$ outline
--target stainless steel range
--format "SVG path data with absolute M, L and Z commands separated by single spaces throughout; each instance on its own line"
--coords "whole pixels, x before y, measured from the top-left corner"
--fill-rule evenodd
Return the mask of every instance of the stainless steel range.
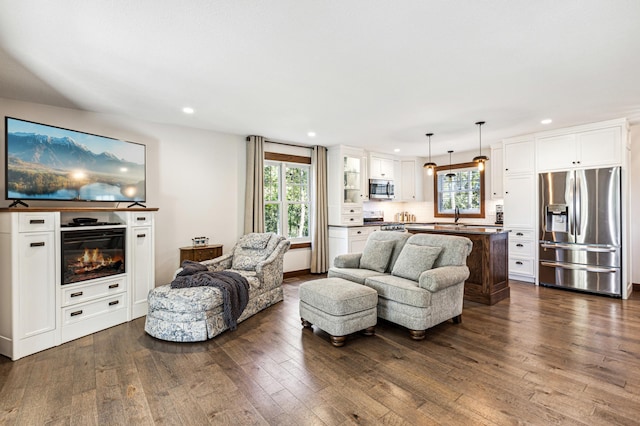
M 401 222 L 384 222 L 384 215 L 382 211 L 363 211 L 363 221 L 365 225 L 379 225 L 381 231 L 388 231 L 405 232 L 405 224 Z

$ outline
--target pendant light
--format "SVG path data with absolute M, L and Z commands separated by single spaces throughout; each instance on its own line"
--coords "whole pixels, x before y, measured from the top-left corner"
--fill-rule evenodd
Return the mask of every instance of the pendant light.
M 426 136 L 428 137 L 429 153 L 429 157 L 428 162 L 426 162 L 422 167 L 427 169 L 427 173 L 429 176 L 433 175 L 435 168 L 437 165 L 436 163 L 432 162 L 431 155 L 431 136 L 433 136 L 433 133 L 427 133 Z
M 456 176 L 456 174 L 452 172 L 452 170 L 451 165 L 452 167 L 451 155 L 454 151 L 452 150 L 450 150 L 448 151 L 450 159 L 449 169 L 449 173 L 448 173 L 444 176 L 450 181 L 452 181 Z
M 481 140 L 481 126 L 486 123 L 484 121 L 480 121 L 475 123 L 478 127 L 479 131 L 479 155 L 473 158 L 473 161 L 478 163 L 478 170 L 480 171 L 484 170 L 485 162 L 489 160 L 488 156 L 482 155 Z

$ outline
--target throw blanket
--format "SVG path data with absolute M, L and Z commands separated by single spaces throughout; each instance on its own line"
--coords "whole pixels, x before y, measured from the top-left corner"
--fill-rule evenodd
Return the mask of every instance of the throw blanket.
M 217 272 L 209 271 L 206 266 L 196 262 L 185 260 L 182 265 L 183 269 L 170 284 L 171 288 L 182 288 L 202 286 L 209 286 L 218 288 L 222 294 L 223 304 L 223 319 L 227 327 L 231 330 L 237 329 L 237 321 L 247 305 L 248 301 L 249 285 L 247 279 L 235 272 L 229 271 L 219 271 Z

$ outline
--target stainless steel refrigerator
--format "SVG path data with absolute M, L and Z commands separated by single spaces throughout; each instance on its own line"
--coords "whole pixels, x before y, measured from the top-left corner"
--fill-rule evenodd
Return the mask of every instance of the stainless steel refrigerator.
M 562 172 L 540 173 L 539 178 L 540 221 L 539 270 L 538 278 L 541 285 L 566 288 L 621 297 L 621 167 L 613 167 Z

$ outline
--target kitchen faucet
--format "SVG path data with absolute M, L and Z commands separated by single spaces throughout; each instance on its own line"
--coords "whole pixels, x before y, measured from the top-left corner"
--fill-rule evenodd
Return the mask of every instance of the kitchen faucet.
M 455 207 L 454 212 L 454 223 L 457 224 L 460 218 L 460 214 L 459 209 L 458 207 Z

